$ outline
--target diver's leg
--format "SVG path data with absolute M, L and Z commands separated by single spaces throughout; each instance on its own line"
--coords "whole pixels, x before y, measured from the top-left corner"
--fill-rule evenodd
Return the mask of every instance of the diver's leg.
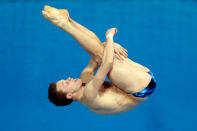
M 74 26 L 76 26 L 76 28 L 80 29 L 82 32 L 88 35 L 94 39 L 95 39 L 100 43 L 101 43 L 100 39 L 96 36 L 94 32 L 90 31 L 90 30 L 83 26 L 71 19 L 70 19 Z
M 44 17 L 52 23 L 54 24 L 68 33 L 86 50 L 94 59 L 96 62 L 100 64 L 102 62 L 102 58 L 104 49 L 104 46 L 100 43 L 100 39 L 98 42 L 98 38 L 95 38 L 96 34 L 93 38 L 92 31 L 91 33 L 81 26 L 77 25 L 77 23 L 70 19 L 69 16 L 68 11 L 66 10 L 60 10 L 47 6 L 45 6 L 43 13 Z M 87 33 L 84 33 L 85 32 Z
M 85 50 L 89 52 L 89 53 L 95 61 L 99 64 L 102 62 L 102 58 L 104 49 L 104 46 L 94 38 L 89 35 L 77 27 L 75 23 L 71 20 L 70 19 L 67 11 L 65 10 L 59 10 L 54 8 L 48 7 L 46 7 L 43 12 L 44 17 L 57 26 L 67 32 L 75 38 L 78 42 Z M 114 62 L 113 67 L 110 74 L 110 79 L 114 85 L 128 93 L 134 93 L 143 89 L 140 89 L 146 87 L 147 83 L 150 82 L 150 75 L 145 72 L 135 68 L 133 67 L 135 66 L 127 65 L 127 62 L 124 62 L 124 64 L 115 64 L 119 62 Z M 137 88 L 129 88 L 134 86 L 133 82 L 138 82 L 134 84 L 139 86 L 135 87 Z M 136 74 L 140 76 L 135 79 Z M 127 76 L 132 76 L 134 77 L 129 77 Z M 140 77 L 140 81 L 139 78 Z

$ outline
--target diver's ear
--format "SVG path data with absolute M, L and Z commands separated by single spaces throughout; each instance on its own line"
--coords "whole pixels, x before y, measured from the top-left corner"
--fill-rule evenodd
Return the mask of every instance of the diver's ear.
M 66 97 L 69 99 L 71 99 L 73 95 L 72 93 L 67 93 Z

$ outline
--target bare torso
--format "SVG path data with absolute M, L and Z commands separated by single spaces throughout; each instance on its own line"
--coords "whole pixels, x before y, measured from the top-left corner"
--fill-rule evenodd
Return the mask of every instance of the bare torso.
M 110 82 L 105 82 L 101 88 L 100 87 L 99 93 L 95 99 L 93 101 L 92 99 L 90 100 L 84 96 L 83 100 L 81 102 L 86 106 L 92 111 L 98 114 L 108 115 L 111 114 L 115 114 L 125 112 L 134 108 L 147 99 L 148 98 L 138 98 L 126 93 L 118 88 Z M 88 86 L 92 86 L 91 82 L 86 85 Z
M 147 68 L 139 64 L 134 62 L 129 59 L 126 59 L 122 62 L 114 58 L 114 62 L 112 70 L 109 72 L 108 76 L 111 81 L 109 84 L 109 82 L 105 82 L 102 87 L 100 87 L 99 93 L 95 99 L 93 101 L 91 98 L 91 100 L 85 97 L 84 98 L 81 102 L 85 105 L 92 111 L 99 114 L 113 114 L 125 112 L 134 108 L 146 100 L 147 100 L 147 98 L 143 98 L 132 96 L 131 93 L 134 93 L 143 90 L 149 83 L 151 79 L 151 77 L 147 72 L 151 71 Z M 86 88 L 93 86 L 93 85 L 91 80 L 86 86 Z

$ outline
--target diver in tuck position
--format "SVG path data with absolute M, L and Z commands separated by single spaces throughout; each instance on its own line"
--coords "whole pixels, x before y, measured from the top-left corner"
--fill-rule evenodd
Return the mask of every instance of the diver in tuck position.
M 148 99 L 148 96 L 153 93 L 156 85 L 156 82 L 152 74 L 149 69 L 127 58 L 127 54 L 125 49 L 118 44 L 113 42 L 113 37 L 118 29 L 114 28 L 109 29 L 106 33 L 106 41 L 102 44 L 96 35 L 81 25 L 77 23 L 70 18 L 67 10 L 63 9 L 60 10 L 49 6 L 45 6 L 42 12 L 43 16 L 48 20 L 74 37 L 77 42 L 92 56 L 89 63 L 85 69 L 81 73 L 80 79 L 75 79 L 69 78 L 65 80 L 60 80 L 56 83 L 51 83 L 48 92 L 48 96 L 51 102 L 58 106 L 68 105 L 74 101 L 78 101 L 82 103 L 86 106 L 92 111 L 99 114 L 112 114 L 121 113 L 130 110 L 134 108 L 141 103 Z M 111 82 L 106 82 L 105 79 L 107 75 Z M 99 66 L 98 72 L 96 71 Z M 94 76 L 95 71 L 96 75 Z

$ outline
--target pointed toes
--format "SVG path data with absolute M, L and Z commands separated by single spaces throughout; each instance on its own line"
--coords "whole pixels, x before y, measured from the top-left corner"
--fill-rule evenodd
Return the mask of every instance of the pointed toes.
M 42 12 L 43 16 L 48 18 L 49 16 L 49 14 L 45 11 L 43 10 Z
M 47 5 L 44 6 L 44 11 L 50 11 L 50 9 L 51 7 Z

